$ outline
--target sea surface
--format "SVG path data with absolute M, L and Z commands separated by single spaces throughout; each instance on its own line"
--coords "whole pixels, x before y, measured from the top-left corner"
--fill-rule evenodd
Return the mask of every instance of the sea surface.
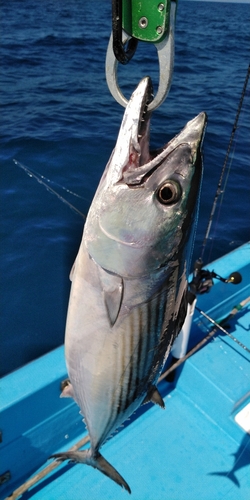
M 1 41 L 1 221 L 1 350 L 0 374 L 4 375 L 63 343 L 65 322 L 70 283 L 68 276 L 76 255 L 82 233 L 84 218 L 63 202 L 63 197 L 82 213 L 86 214 L 104 168 L 114 146 L 124 110 L 110 95 L 105 78 L 105 58 L 111 27 L 111 0 L 42 0 L 2 0 Z M 202 110 L 206 111 L 209 119 L 204 146 L 204 177 L 194 258 L 199 257 L 217 187 L 229 142 L 249 64 L 250 4 L 197 2 L 180 0 L 178 6 L 176 33 L 175 66 L 171 90 L 165 102 L 153 115 L 151 125 L 151 142 L 153 147 L 160 147 L 176 134 L 186 123 Z M 219 198 L 204 256 L 205 264 L 249 240 L 250 100 L 248 86 L 223 181 L 223 194 Z M 119 67 L 118 80 L 124 93 L 128 98 L 141 78 L 150 74 L 156 89 L 158 84 L 158 62 L 155 46 L 140 43 L 135 57 L 126 67 Z M 37 173 L 39 181 L 25 172 L 13 159 Z M 48 184 L 51 189 L 47 190 L 43 183 Z

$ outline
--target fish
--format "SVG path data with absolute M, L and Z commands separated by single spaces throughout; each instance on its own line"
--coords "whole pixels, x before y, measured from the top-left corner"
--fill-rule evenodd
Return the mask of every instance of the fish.
M 90 448 L 86 450 L 62 452 L 51 456 L 59 461 L 68 460 L 86 464 L 98 469 L 130 493 L 131 489 L 123 477 L 100 453 L 100 449 L 107 440 L 142 404 L 151 401 L 164 408 L 164 402 L 156 387 L 157 381 L 172 345 L 184 322 L 187 308 L 187 281 L 197 218 L 202 176 L 202 145 L 207 119 L 204 111 L 188 122 L 182 131 L 161 149 L 151 152 L 149 146 L 150 124 L 151 114 L 146 110 L 152 97 L 152 83 L 150 77 L 145 77 L 134 91 L 126 107 L 115 148 L 105 169 L 88 213 L 79 250 L 70 277 L 72 282 L 66 323 L 65 346 L 66 361 L 70 383 L 66 385 L 64 397 L 72 396 L 79 406 L 90 437 Z

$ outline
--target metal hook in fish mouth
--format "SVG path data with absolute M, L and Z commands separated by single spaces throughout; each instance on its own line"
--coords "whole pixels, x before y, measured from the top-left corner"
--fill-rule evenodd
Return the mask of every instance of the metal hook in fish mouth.
M 163 40 L 164 41 L 155 44 L 157 50 L 159 63 L 159 76 L 160 74 L 158 90 L 154 98 L 148 106 L 148 111 L 152 111 L 159 107 L 165 99 L 170 89 L 172 79 L 174 60 L 174 34 L 175 14 L 176 6 L 175 2 L 171 2 L 170 24 L 169 33 Z M 124 107 L 127 107 L 128 101 L 123 94 L 119 86 L 117 79 L 117 70 L 118 62 L 113 51 L 113 37 L 111 33 L 106 58 L 106 76 L 107 84 L 112 95 L 116 101 Z M 132 38 L 123 30 L 122 39 L 124 45 Z

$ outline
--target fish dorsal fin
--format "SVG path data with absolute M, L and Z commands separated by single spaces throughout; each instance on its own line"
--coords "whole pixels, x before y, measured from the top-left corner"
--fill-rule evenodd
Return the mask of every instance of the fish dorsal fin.
M 113 274 L 100 268 L 100 277 L 104 296 L 104 300 L 109 320 L 112 327 L 115 323 L 118 317 L 122 302 L 123 294 L 123 282 L 122 278 L 118 275 Z
M 161 408 L 165 409 L 165 405 L 163 400 L 156 386 L 152 386 L 149 390 L 142 404 L 145 404 L 151 401 L 152 402 L 155 404 L 158 404 Z

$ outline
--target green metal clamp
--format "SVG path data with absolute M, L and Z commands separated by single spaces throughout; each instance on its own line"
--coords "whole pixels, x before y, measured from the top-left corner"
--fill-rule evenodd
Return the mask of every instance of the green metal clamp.
M 124 31 L 130 36 L 139 40 L 156 43 L 161 42 L 168 33 L 169 29 L 170 16 L 171 0 L 161 0 L 163 1 L 155 0 L 123 0 L 122 7 L 122 23 Z

